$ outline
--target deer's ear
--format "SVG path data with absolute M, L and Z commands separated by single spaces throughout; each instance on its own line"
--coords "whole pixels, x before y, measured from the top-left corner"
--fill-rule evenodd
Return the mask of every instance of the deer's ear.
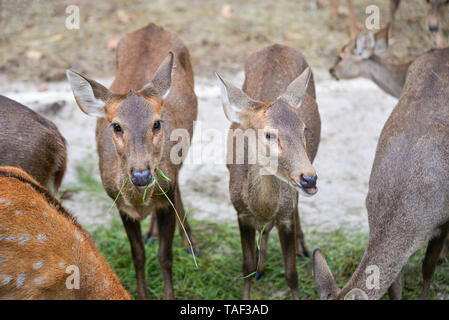
M 368 31 L 369 32 L 360 32 L 356 39 L 355 51 L 357 55 L 358 55 L 363 59 L 367 59 L 373 54 L 375 45 L 375 41 L 374 36 L 372 32 Z
M 309 81 L 311 76 L 311 72 L 310 67 L 307 67 L 296 79 L 292 81 L 283 94 L 277 98 L 286 102 L 292 106 L 298 109 L 301 107 L 304 95 L 305 95 Z
M 335 299 L 337 295 L 339 290 L 336 282 L 329 268 L 325 258 L 322 252 L 318 249 L 316 249 L 313 254 L 312 263 L 313 261 L 313 274 L 315 285 L 321 300 L 328 300 Z
M 388 47 L 389 36 L 390 28 L 390 23 L 388 23 L 387 26 L 380 30 L 374 35 L 375 43 L 374 52 L 376 53 L 380 53 L 385 51 Z
M 362 290 L 358 288 L 354 288 L 351 290 L 345 295 L 344 300 L 368 300 L 368 295 Z
M 104 107 L 108 99 L 114 94 L 105 87 L 97 82 L 81 75 L 71 70 L 67 70 L 66 73 L 68 80 L 70 84 L 76 101 L 80 109 L 85 113 L 91 116 L 100 117 L 104 117 Z
M 261 102 L 252 99 L 246 95 L 243 91 L 224 79 L 217 73 L 216 73 L 221 93 L 221 95 L 224 112 L 228 120 L 232 122 L 240 123 L 240 112 L 247 108 L 254 108 L 261 104 Z
M 148 84 L 144 86 L 145 87 L 139 91 L 148 96 L 157 96 L 166 99 L 169 95 L 172 78 L 172 74 L 174 69 L 174 54 L 171 50 L 158 68 L 153 77 Z

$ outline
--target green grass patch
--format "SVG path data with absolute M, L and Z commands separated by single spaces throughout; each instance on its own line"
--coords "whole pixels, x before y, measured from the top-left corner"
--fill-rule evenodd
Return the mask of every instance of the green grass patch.
M 201 221 L 189 220 L 200 245 L 201 254 L 198 258 L 199 269 L 196 268 L 191 256 L 185 252 L 180 235 L 176 232 L 173 249 L 174 253 L 173 276 L 176 299 L 241 299 L 243 290 L 242 257 L 239 232 L 236 226 Z M 347 282 L 360 261 L 368 238 L 366 234 L 349 233 L 338 230 L 328 233 L 313 232 L 306 234 L 310 250 L 319 247 L 326 255 L 330 267 L 340 287 Z M 92 234 L 98 246 L 132 296 L 136 297 L 136 287 L 135 273 L 128 241 L 120 219 L 115 215 L 109 227 L 99 227 Z M 274 229 L 270 235 L 267 252 L 264 276 L 258 281 L 253 280 L 252 299 L 290 299 L 291 296 L 285 280 L 282 253 L 277 233 Z M 422 278 L 420 268 L 425 250 L 421 250 L 411 258 L 403 272 L 403 299 L 417 299 L 421 292 Z M 157 257 L 157 241 L 146 247 L 146 264 L 148 288 L 151 299 L 163 299 L 163 280 Z M 318 299 L 313 281 L 311 259 L 298 257 L 297 262 L 300 299 Z M 442 265 L 438 266 L 432 284 L 430 299 L 448 298 L 449 293 L 449 264 L 446 260 Z M 147 228 L 148 222 L 145 222 L 143 227 Z

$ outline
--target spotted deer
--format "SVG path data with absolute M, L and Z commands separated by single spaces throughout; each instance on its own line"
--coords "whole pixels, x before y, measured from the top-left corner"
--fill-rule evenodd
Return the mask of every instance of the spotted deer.
M 163 275 L 165 298 L 174 299 L 172 276 L 172 243 L 178 215 L 195 247 L 195 242 L 185 215 L 178 183 L 178 174 L 187 151 L 187 147 L 178 152 L 175 159 L 171 159 L 171 151 L 178 141 L 171 141 L 171 134 L 175 129 L 187 131 L 190 140 L 193 133 L 193 123 L 197 117 L 197 100 L 194 90 L 193 73 L 188 50 L 177 36 L 151 23 L 147 26 L 123 37 L 118 45 L 116 77 L 109 90 L 100 84 L 72 71 L 66 72 L 76 100 L 83 113 L 98 117 L 96 132 L 97 147 L 100 161 L 100 169 L 103 185 L 109 196 L 113 199 L 117 198 L 117 205 L 127 234 L 130 241 L 136 273 L 139 299 L 148 298 L 145 271 L 145 253 L 140 221 L 152 213 L 156 214 L 159 234 L 159 247 L 158 256 Z M 167 181 L 158 174 L 161 170 L 171 181 Z
M 286 280 L 294 299 L 298 299 L 298 283 L 295 250 L 308 254 L 300 224 L 297 198 L 299 193 L 308 196 L 316 194 L 317 175 L 311 163 L 316 155 L 320 138 L 320 119 L 315 97 L 315 89 L 312 75 L 305 58 L 299 50 L 275 44 L 251 55 L 245 64 L 245 81 L 242 90 L 217 75 L 222 97 L 225 116 L 232 122 L 228 138 L 228 167 L 230 174 L 229 190 L 232 203 L 237 212 L 242 245 L 244 285 L 243 298 L 250 299 L 251 275 L 257 270 L 256 279 L 263 273 L 263 263 L 269 231 L 275 226 L 278 230 L 284 259 Z M 251 164 L 248 157 L 254 152 L 251 143 L 261 145 L 272 153 L 278 155 L 278 166 L 265 174 L 261 170 L 266 167 L 258 160 Z M 239 130 L 245 132 L 263 132 L 253 141 L 245 140 L 244 147 L 239 146 L 236 134 Z M 255 232 L 264 230 L 260 256 L 256 253 Z M 234 157 L 240 155 L 244 156 L 242 163 L 238 163 Z
M 432 50 L 418 57 L 410 66 L 402 94 L 397 104 L 385 125 L 380 136 L 370 178 L 366 203 L 370 233 L 368 243 L 360 263 L 347 284 L 340 291 L 331 273 L 322 252 L 317 249 L 313 255 L 313 270 L 315 283 L 321 299 L 379 299 L 388 291 L 390 298 L 398 300 L 401 296 L 401 270 L 414 252 L 427 245 L 427 249 L 422 267 L 424 281 L 421 298 L 427 298 L 436 263 L 448 233 L 449 225 L 449 73 L 449 48 Z
M 15 101 L 4 96 L 0 95 L 0 166 L 12 166 L 21 168 L 28 173 L 42 185 L 50 189 L 53 193 L 57 192 L 61 184 L 66 168 L 67 157 L 65 140 L 54 123 L 27 107 Z
M 22 170 L 14 167 L 0 167 L 0 299 L 84 299 L 88 300 L 97 299 L 131 299 L 108 263 L 96 247 L 90 236 L 77 222 L 73 215 L 63 207 L 57 199 L 44 188 L 33 178 Z

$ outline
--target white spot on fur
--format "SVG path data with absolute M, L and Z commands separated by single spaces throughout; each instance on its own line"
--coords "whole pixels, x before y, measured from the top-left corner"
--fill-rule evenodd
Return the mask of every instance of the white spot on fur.
M 75 245 L 72 245 L 72 250 L 74 251 L 78 250 L 77 249 Z
M 6 201 L 6 199 L 4 198 L 0 198 L 0 203 L 5 203 Z
M 46 240 L 46 235 L 44 234 L 38 234 L 37 239 L 39 242 L 44 243 Z
M 4 238 L 4 237 L 1 233 L 0 235 L 0 240 L 3 240 Z
M 31 201 L 31 205 L 34 205 L 32 206 L 36 205 L 36 201 Z
M 108 291 L 110 290 L 110 285 L 108 280 L 106 279 L 103 280 L 104 288 L 107 292 Z
M 5 258 L 1 257 L 0 258 L 0 266 L 5 260 Z
M 17 240 L 17 236 L 11 235 L 9 236 L 8 236 L 4 239 L 7 241 L 12 241 L 10 242 L 15 241 Z
M 15 287 L 19 288 L 21 287 L 27 278 L 26 274 L 24 273 L 20 274 L 19 274 L 17 278 L 17 286 Z
M 4 285 L 6 285 L 10 283 L 12 279 L 12 277 L 8 275 L 6 275 L 4 279 L 3 279 L 1 283 Z
M 43 279 L 38 277 L 38 278 L 35 279 L 35 283 L 38 284 L 38 285 L 43 283 Z
M 22 234 L 24 235 L 20 236 L 19 241 L 19 243 L 23 243 L 22 244 L 28 241 L 29 241 L 30 237 L 28 234 Z
M 10 205 L 14 204 L 10 201 L 6 202 L 6 205 Z
M 74 236 L 79 243 L 81 243 L 83 240 L 81 236 L 76 232 L 74 232 Z
M 60 265 L 58 266 L 62 268 L 66 265 L 65 264 L 64 262 L 61 262 L 57 265 Z
M 33 270 L 39 270 L 44 265 L 44 261 L 38 261 L 38 262 L 34 264 L 33 268 L 35 269 Z
M 24 213 L 22 211 L 18 210 L 16 210 L 15 213 L 17 215 L 21 215 Z

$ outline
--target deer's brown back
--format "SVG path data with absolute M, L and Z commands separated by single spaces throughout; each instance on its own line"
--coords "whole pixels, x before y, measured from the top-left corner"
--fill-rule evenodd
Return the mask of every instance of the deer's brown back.
M 0 96 L 0 141 L 0 165 L 20 167 L 32 176 L 43 185 L 47 185 L 50 179 L 54 175 L 58 175 L 58 170 L 61 177 L 56 177 L 55 186 L 57 188 L 61 182 L 66 166 L 66 151 L 65 140 L 62 136 L 57 128 L 52 122 L 25 106 L 4 96 Z

